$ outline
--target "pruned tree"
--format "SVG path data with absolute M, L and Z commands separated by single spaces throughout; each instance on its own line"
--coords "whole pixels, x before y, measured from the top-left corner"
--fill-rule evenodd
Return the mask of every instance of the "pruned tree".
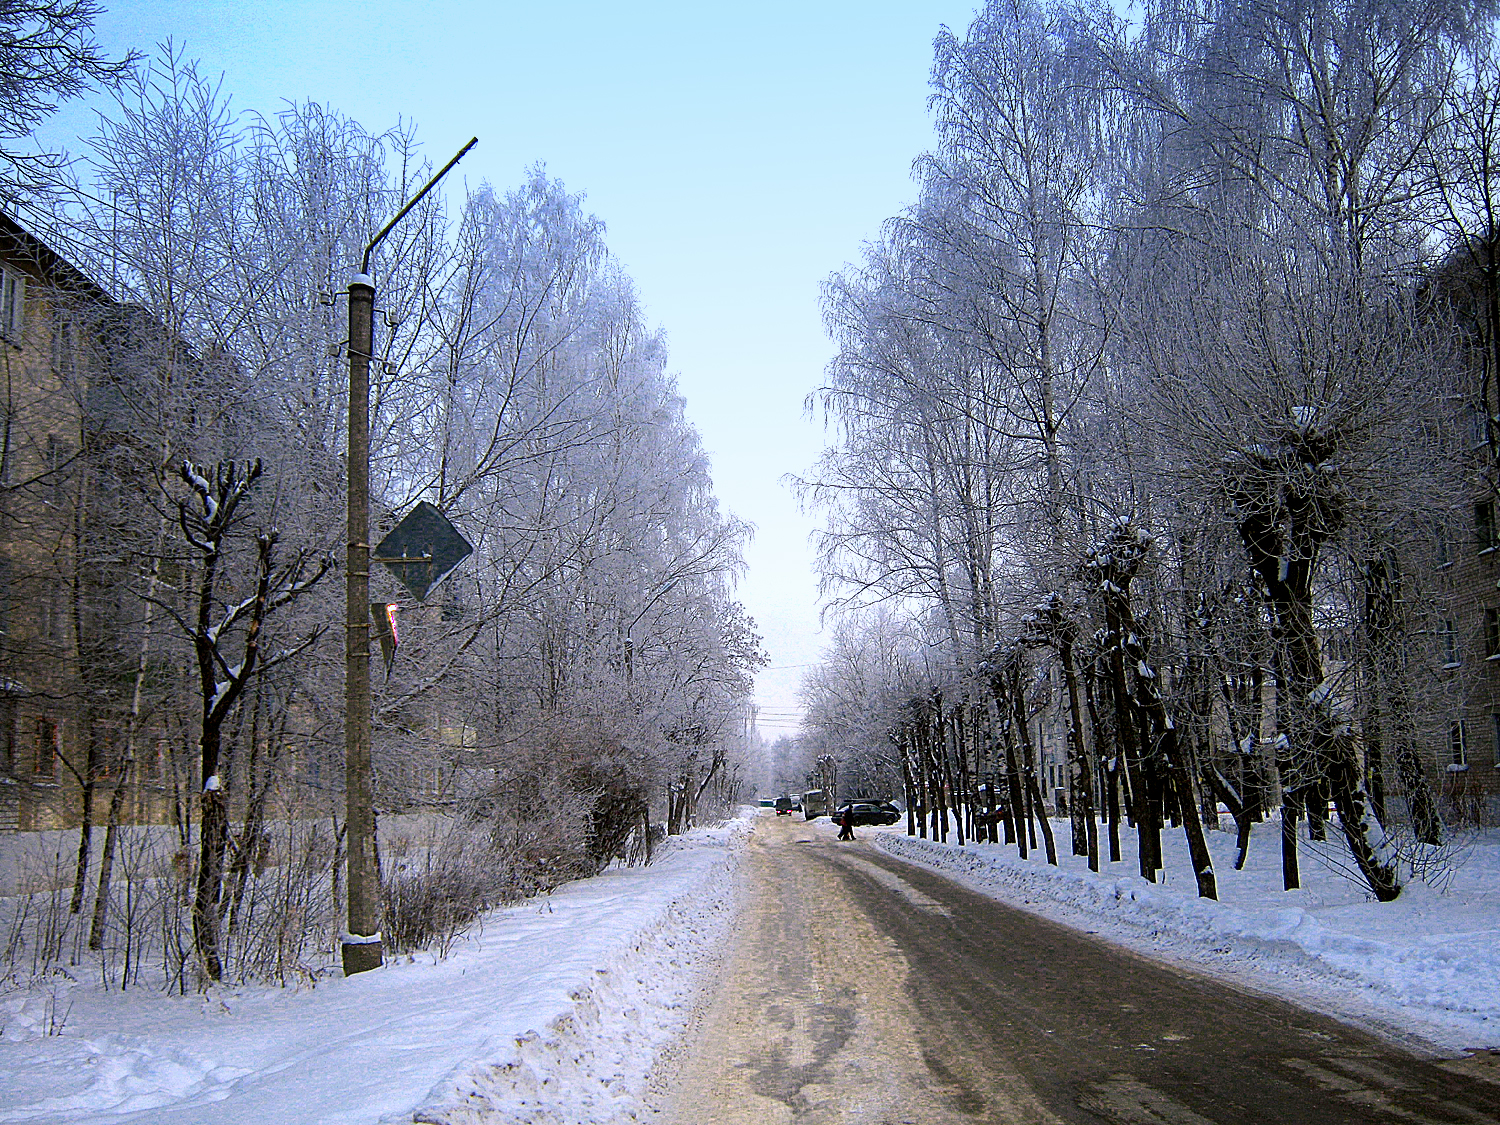
M 260 459 L 248 465 L 222 461 L 207 475 L 186 459 L 177 466 L 177 474 L 192 494 L 176 502 L 181 533 L 196 562 L 192 616 L 185 616 L 171 601 L 156 601 L 192 641 L 196 659 L 201 702 L 199 748 L 201 777 L 199 853 L 192 915 L 194 945 L 206 978 L 217 982 L 223 974 L 219 935 L 229 815 L 225 782 L 220 772 L 223 728 L 253 677 L 295 657 L 315 644 L 325 630 L 318 626 L 288 646 L 266 652 L 263 631 L 267 617 L 304 595 L 333 565 L 327 557 L 315 562 L 310 551 L 300 550 L 282 564 L 274 557 L 278 536 L 274 529 L 257 531 L 252 558 L 242 561 L 235 558 L 233 539 L 247 514 L 240 511 L 264 470 Z

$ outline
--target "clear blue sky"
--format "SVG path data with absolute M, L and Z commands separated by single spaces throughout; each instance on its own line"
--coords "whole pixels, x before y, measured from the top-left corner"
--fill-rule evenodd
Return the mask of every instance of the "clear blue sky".
M 472 183 L 516 184 L 527 166 L 540 161 L 607 224 L 609 246 L 636 283 L 649 320 L 665 329 L 688 413 L 712 457 L 717 493 L 725 506 L 758 527 L 739 594 L 762 630 L 773 664 L 757 681 L 766 736 L 792 732 L 800 667 L 815 661 L 822 643 L 807 520 L 780 479 L 809 468 L 822 443 L 821 428 L 802 412 L 831 352 L 819 318 L 818 285 L 878 234 L 881 222 L 914 198 L 910 162 L 931 141 L 926 102 L 932 40 L 942 23 L 961 33 L 972 17 L 972 0 L 764 0 L 756 5 L 589 0 L 480 3 L 311 0 L 293 3 L 210 0 L 115 0 L 96 28 L 101 44 L 116 54 L 171 39 L 222 81 L 237 108 L 273 112 L 283 100 L 320 100 L 378 132 L 401 118 L 415 122 L 431 159 L 439 165 L 473 135 L 481 142 L 457 170 Z M 59 125 L 88 124 L 75 109 Z

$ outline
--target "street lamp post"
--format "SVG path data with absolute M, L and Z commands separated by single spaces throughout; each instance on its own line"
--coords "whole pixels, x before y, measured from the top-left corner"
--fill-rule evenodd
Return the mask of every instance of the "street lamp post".
M 375 291 L 369 261 L 376 246 L 478 141 L 474 137 L 387 223 L 365 248 L 360 271 L 351 278 L 348 288 L 349 329 L 348 510 L 348 538 L 346 563 L 346 777 L 347 930 L 341 937 L 342 964 L 346 976 L 381 966 L 383 959 L 382 935 L 379 930 L 380 894 L 376 869 L 371 743 L 369 560 L 369 371 L 373 356 L 373 318 Z

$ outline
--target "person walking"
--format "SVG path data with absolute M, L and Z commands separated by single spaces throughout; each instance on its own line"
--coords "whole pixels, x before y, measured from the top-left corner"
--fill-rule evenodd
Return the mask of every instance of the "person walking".
M 842 841 L 855 839 L 853 831 L 853 810 L 851 805 L 842 812 L 839 822 L 842 827 L 837 838 Z

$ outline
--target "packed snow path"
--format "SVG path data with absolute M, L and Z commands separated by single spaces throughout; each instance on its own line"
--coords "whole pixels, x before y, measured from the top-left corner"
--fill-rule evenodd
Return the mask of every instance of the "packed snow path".
M 1153 962 L 985 897 L 860 843 L 840 845 L 822 825 L 763 817 L 756 826 L 746 862 L 748 900 L 717 997 L 699 1019 L 673 1101 L 663 1116 L 673 1125 L 715 1123 L 1078 1122 L 1185 1125 L 1500 1122 L 1500 1088 L 1472 1061 L 1427 1060 L 1322 1016 Z

